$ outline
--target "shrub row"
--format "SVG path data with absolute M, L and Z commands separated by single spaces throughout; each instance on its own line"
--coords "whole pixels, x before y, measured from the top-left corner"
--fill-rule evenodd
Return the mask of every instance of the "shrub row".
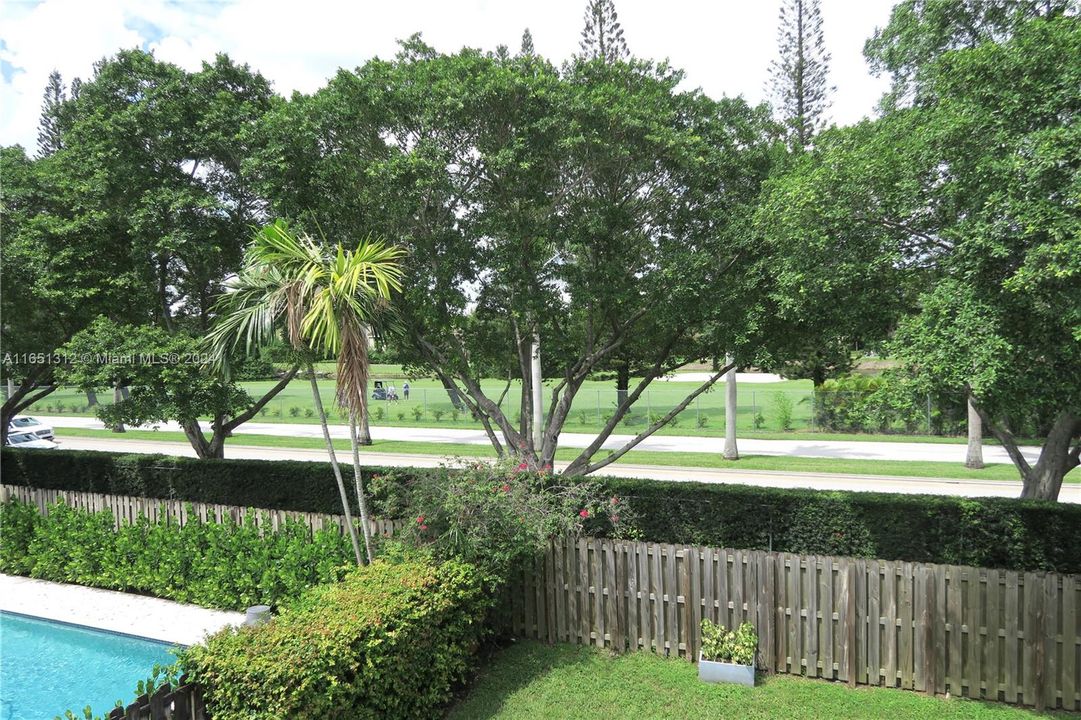
M 93 513 L 56 503 L 44 518 L 33 505 L 12 500 L 0 506 L 0 572 L 76 584 L 151 595 L 216 608 L 239 610 L 254 604 L 276 605 L 294 598 L 312 586 L 334 580 L 338 568 L 349 564 L 352 556 L 347 539 L 335 530 L 318 531 L 312 539 L 305 524 L 289 521 L 276 533 L 261 534 L 251 513 L 239 524 L 227 518 L 224 523 L 191 521 L 182 528 L 164 521 L 152 522 L 144 517 L 115 531 L 112 512 Z
M 450 562 L 439 565 L 424 562 L 378 563 L 352 571 L 340 583 L 313 588 L 267 625 L 225 630 L 180 656 L 181 667 L 204 688 L 209 710 L 216 720 L 320 719 L 333 717 L 398 719 L 434 716 L 451 698 L 455 687 L 465 681 L 483 633 L 484 619 L 490 603 L 479 574 L 471 565 Z
M 1014 569 L 1081 573 L 1081 505 L 1008 499 L 820 491 L 598 477 L 609 493 L 629 501 L 629 519 L 619 531 L 649 541 L 763 549 L 792 552 L 848 555 Z M 65 451 L 3 451 L 3 482 L 53 488 L 173 498 L 238 505 L 323 512 L 340 512 L 336 488 L 328 467 L 321 463 L 226 460 L 217 461 Z M 372 483 L 375 512 L 391 516 L 400 511 L 388 493 L 395 483 L 432 475 L 427 469 L 366 469 L 366 483 L 372 474 L 393 477 L 393 482 Z M 589 532 L 605 534 L 605 527 L 590 527 Z

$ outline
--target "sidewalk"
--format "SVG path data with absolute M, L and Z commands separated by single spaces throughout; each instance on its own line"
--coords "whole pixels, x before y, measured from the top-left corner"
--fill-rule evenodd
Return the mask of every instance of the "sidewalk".
M 755 485 L 766 487 L 865 491 L 981 497 L 1019 497 L 1022 483 L 1010 481 L 979 481 L 870 475 L 716 469 L 712 468 L 674 467 L 618 463 L 598 471 L 596 475 L 642 478 L 673 482 L 690 482 Z M 194 457 L 194 452 L 188 443 L 145 440 L 129 440 L 120 436 L 107 438 L 65 438 L 63 447 L 78 450 L 98 450 L 141 453 L 157 453 Z M 234 459 L 290 460 L 328 462 L 325 450 L 244 446 L 242 438 L 236 438 L 226 444 L 226 457 Z M 365 450 L 360 457 L 363 465 L 391 467 L 436 467 L 452 462 L 447 458 L 431 455 L 374 452 Z M 1059 498 L 1060 502 L 1081 503 L 1081 484 L 1063 485 Z M 566 466 L 567 462 L 555 462 L 557 472 Z
M 740 452 L 745 454 L 817 458 L 943 462 L 964 463 L 967 445 L 954 444 L 906 442 L 775 440 L 741 439 L 738 443 Z M 372 439 L 385 440 L 474 445 L 488 445 L 490 441 L 484 432 L 477 429 L 429 428 L 371 426 Z M 645 451 L 723 453 L 723 438 L 683 436 L 653 435 L 634 448 Z M 234 435 L 255 434 L 288 437 L 323 437 L 319 424 L 247 422 L 235 431 Z M 36 415 L 40 419 L 58 428 L 66 427 L 104 429 L 103 424 L 95 418 L 84 417 Z M 560 436 L 560 447 L 585 448 L 596 436 L 582 433 L 565 433 Z M 984 445 L 983 452 L 985 462 L 1011 464 L 1011 459 L 1000 445 Z M 615 450 L 631 439 L 632 435 L 612 435 L 604 445 L 604 449 Z M 331 436 L 338 439 L 349 439 L 348 426 L 330 425 Z M 1039 447 L 1024 447 L 1022 451 L 1028 461 L 1034 463 L 1039 455 Z M 181 431 L 176 423 L 163 423 L 160 428 L 167 431 Z

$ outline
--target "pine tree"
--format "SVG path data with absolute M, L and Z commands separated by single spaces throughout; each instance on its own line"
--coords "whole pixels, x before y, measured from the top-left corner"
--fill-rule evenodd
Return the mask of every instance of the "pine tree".
M 830 104 L 829 96 L 835 88 L 828 86 L 830 55 L 824 48 L 820 0 L 782 0 L 778 30 L 778 46 L 779 56 L 771 65 L 771 87 L 776 109 L 789 129 L 791 146 L 800 149 L 805 148 L 810 144 L 815 133 L 825 127 L 826 113 Z
M 532 34 L 528 28 L 526 28 L 523 33 L 521 41 L 521 45 L 519 55 L 522 56 L 535 56 L 535 52 Z
M 623 60 L 630 56 L 615 9 L 613 0 L 589 0 L 584 17 L 584 27 L 580 44 L 580 56 L 587 60 L 600 59 L 607 63 Z
M 44 92 L 38 137 L 38 157 L 45 157 L 54 153 L 61 148 L 60 111 L 62 104 L 67 100 L 60 72 L 54 70 L 50 75 Z

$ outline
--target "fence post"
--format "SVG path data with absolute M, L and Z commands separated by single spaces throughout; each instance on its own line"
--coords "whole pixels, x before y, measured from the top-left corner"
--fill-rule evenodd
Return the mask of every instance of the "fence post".
M 752 429 L 756 431 L 759 430 L 756 420 L 758 413 L 757 409 L 756 392 L 752 390 Z M 738 407 L 737 409 L 737 416 L 738 414 Z
M 596 391 L 596 399 L 597 419 L 599 423 L 602 417 L 601 412 L 601 399 L 600 401 L 601 392 L 599 388 Z
M 701 427 L 701 421 L 700 400 L 700 396 L 695 398 L 696 410 L 696 426 Z

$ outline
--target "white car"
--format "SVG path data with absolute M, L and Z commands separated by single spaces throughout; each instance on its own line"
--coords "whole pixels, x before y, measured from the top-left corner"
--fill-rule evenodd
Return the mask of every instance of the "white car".
M 21 448 L 36 449 L 50 449 L 58 447 L 58 444 L 50 440 L 38 436 L 32 432 L 17 432 L 13 431 L 8 433 L 7 442 L 8 446 Z
M 54 440 L 54 432 L 52 427 L 43 423 L 38 419 L 28 416 L 16 416 L 9 422 L 9 432 L 31 433 L 37 437 L 49 440 Z

